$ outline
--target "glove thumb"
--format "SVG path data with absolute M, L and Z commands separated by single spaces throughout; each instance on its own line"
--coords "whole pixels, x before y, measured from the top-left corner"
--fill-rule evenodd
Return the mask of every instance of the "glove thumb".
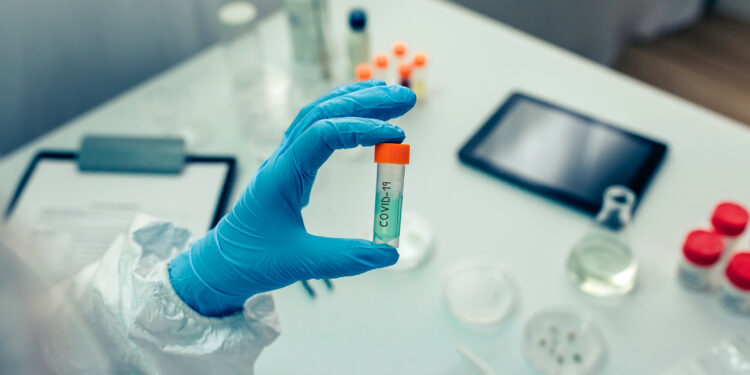
M 306 268 L 309 272 L 308 279 L 317 278 L 333 278 L 357 275 L 375 269 L 389 266 L 395 264 L 399 257 L 397 250 L 388 244 L 376 244 L 371 241 L 356 239 L 347 239 L 320 237 L 310 235 L 311 239 L 308 244 L 312 247 L 305 258 Z

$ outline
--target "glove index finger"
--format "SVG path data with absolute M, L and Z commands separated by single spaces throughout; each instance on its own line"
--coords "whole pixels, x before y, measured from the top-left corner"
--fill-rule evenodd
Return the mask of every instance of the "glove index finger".
M 317 121 L 345 117 L 358 117 L 387 120 L 401 116 L 410 110 L 416 104 L 416 96 L 412 90 L 402 86 L 376 86 L 356 91 L 330 99 L 317 105 L 302 118 L 294 129 L 289 131 L 288 136 L 292 140 L 298 137 Z
M 371 79 L 373 80 L 358 82 L 351 84 L 339 86 L 332 90 L 328 93 L 302 108 L 290 126 L 284 134 L 284 138 L 287 139 L 301 120 L 312 110 L 317 106 L 331 99 L 357 91 L 368 88 L 387 85 L 386 83 L 380 80 Z
M 292 144 L 290 150 L 282 157 L 294 160 L 293 166 L 301 168 L 300 172 L 306 175 L 313 175 L 331 155 L 335 149 L 353 148 L 359 145 L 370 146 L 380 143 L 400 143 L 405 139 L 405 133 L 401 128 L 381 120 L 366 118 L 346 117 L 318 121 Z

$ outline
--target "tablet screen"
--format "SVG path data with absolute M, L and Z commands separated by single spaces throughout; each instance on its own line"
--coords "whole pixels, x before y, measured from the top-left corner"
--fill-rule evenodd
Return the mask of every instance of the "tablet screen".
M 564 198 L 585 209 L 593 211 L 599 207 L 604 191 L 608 186 L 618 184 L 628 186 L 639 194 L 664 151 L 664 146 L 658 143 L 595 120 L 516 93 L 490 120 L 470 143 L 468 158 L 486 169 L 490 169 L 502 177 L 507 177 Z

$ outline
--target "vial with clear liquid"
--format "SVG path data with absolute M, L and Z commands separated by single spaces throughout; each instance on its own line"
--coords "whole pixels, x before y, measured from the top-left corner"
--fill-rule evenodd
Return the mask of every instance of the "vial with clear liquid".
M 604 201 L 592 227 L 589 231 L 572 249 L 567 260 L 567 270 L 571 279 L 578 289 L 587 294 L 598 297 L 603 297 L 623 295 L 631 291 L 635 285 L 638 268 L 630 248 L 627 232 L 631 219 L 632 210 L 635 202 L 635 194 L 626 186 L 614 185 L 607 188 L 604 194 Z
M 399 241 L 401 226 L 401 214 L 403 195 L 403 186 L 405 170 L 405 166 L 409 164 L 410 148 L 409 144 L 382 143 L 376 145 L 374 161 L 378 164 L 377 169 L 376 196 L 373 232 L 373 242 L 378 243 L 385 243 L 394 247 L 399 247 Z

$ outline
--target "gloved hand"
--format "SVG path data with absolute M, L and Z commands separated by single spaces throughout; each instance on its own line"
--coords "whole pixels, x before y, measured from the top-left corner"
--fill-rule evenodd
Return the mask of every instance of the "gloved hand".
M 365 240 L 326 238 L 307 233 L 300 210 L 307 204 L 317 171 L 336 149 L 370 146 L 386 142 L 401 142 L 405 136 L 403 130 L 384 121 L 402 115 L 412 108 L 417 99 L 412 91 L 400 86 L 385 86 L 384 82 L 374 80 L 340 87 L 302 109 L 284 135 L 281 145 L 260 167 L 240 199 L 229 213 L 206 236 L 194 243 L 191 249 L 172 260 L 169 271 L 170 280 L 176 292 L 191 308 L 206 316 L 220 316 L 240 310 L 245 300 L 255 294 L 280 288 L 300 280 L 349 276 L 394 264 L 399 257 L 394 247 Z

